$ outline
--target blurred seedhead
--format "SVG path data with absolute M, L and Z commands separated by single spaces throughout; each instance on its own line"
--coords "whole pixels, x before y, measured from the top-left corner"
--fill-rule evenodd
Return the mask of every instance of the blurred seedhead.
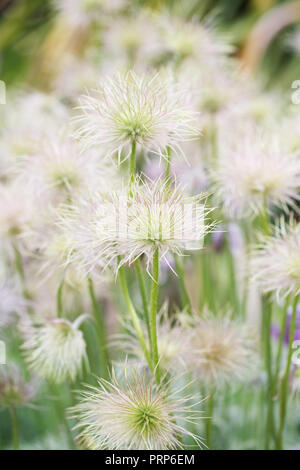
M 176 315 L 168 316 L 168 305 L 165 303 L 158 314 L 157 323 L 157 335 L 159 359 L 159 365 L 164 370 L 183 373 L 189 370 L 190 366 L 191 347 L 190 346 L 192 331 L 189 327 L 185 329 L 180 317 Z M 136 364 L 144 364 L 145 368 L 147 366 L 141 345 L 132 326 L 129 322 L 122 321 L 126 333 L 115 335 L 112 339 L 111 344 L 116 347 L 120 351 L 127 351 L 129 360 Z M 147 337 L 147 329 L 144 325 L 144 336 Z
M 248 127 L 248 131 L 235 140 L 224 141 L 221 147 L 218 163 L 211 173 L 215 186 L 215 191 L 218 201 L 222 203 L 226 214 L 232 217 L 240 218 L 258 215 L 268 208 L 280 207 L 287 211 L 289 207 L 296 208 L 296 202 L 299 198 L 298 192 L 300 185 L 300 161 L 296 153 L 288 153 L 280 147 L 280 142 L 276 135 L 261 132 L 252 127 Z
M 291 216 L 290 222 L 286 223 L 282 217 L 275 226 L 274 233 L 270 236 L 261 236 L 260 243 L 253 249 L 251 262 L 252 264 L 252 280 L 257 283 L 260 289 L 264 293 L 269 293 L 274 295 L 275 299 L 279 302 L 290 294 L 296 296 L 300 291 L 300 259 L 299 255 L 300 233 L 300 225 L 295 222 Z
M 57 384 L 67 382 L 73 382 L 82 372 L 84 363 L 87 365 L 86 344 L 82 333 L 79 328 L 81 324 L 87 317 L 87 315 L 81 315 L 72 323 L 64 318 L 47 318 L 39 324 L 34 324 L 28 321 L 22 325 L 23 334 L 25 339 L 22 348 L 24 352 L 24 356 L 29 368 L 42 377 Z
M 0 406 L 7 407 L 11 407 L 30 406 L 36 394 L 37 390 L 37 383 L 33 380 L 27 383 L 24 379 L 20 369 L 15 363 L 8 363 L 10 364 L 0 366 Z

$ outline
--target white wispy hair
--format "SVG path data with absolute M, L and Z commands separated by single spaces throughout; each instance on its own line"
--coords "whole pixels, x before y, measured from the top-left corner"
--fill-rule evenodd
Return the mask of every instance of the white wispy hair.
M 181 437 L 186 436 L 193 438 L 197 445 L 201 446 L 201 440 L 185 428 L 191 423 L 196 424 L 200 418 L 200 414 L 197 410 L 198 402 L 193 397 L 181 394 L 182 390 L 173 391 L 171 382 L 162 383 L 158 385 L 142 371 L 125 369 L 122 377 L 118 380 L 113 371 L 111 381 L 100 379 L 97 387 L 90 387 L 88 391 L 81 392 L 81 402 L 70 410 L 72 417 L 77 419 L 78 423 L 75 429 L 81 429 L 80 440 L 85 447 L 96 450 L 106 449 L 115 450 L 119 449 L 132 450 L 154 450 L 177 449 L 183 448 Z
M 275 227 L 273 236 L 261 236 L 261 241 L 259 245 L 253 249 L 251 260 L 251 271 L 253 281 L 257 282 L 263 292 L 268 293 L 273 293 L 278 301 L 290 294 L 297 295 L 300 291 L 300 258 L 298 255 L 300 251 L 300 225 L 291 220 L 287 224 L 282 217 Z
M 295 201 L 299 200 L 300 176 L 300 160 L 299 155 L 292 153 L 287 154 L 280 147 L 276 136 L 263 135 L 249 128 L 249 132 L 245 132 L 241 139 L 231 142 L 224 142 L 220 152 L 219 160 L 216 167 L 212 172 L 212 176 L 215 183 L 216 195 L 223 204 L 225 210 L 229 216 L 240 218 L 244 217 L 255 216 L 265 209 L 265 205 L 271 209 L 278 206 L 286 210 L 290 207 L 296 208 Z
M 97 90 L 92 91 L 90 95 L 81 96 L 81 114 L 76 119 L 78 127 L 76 135 L 86 147 L 95 146 L 105 150 L 108 156 L 118 155 L 118 162 L 129 157 L 133 142 L 141 146 L 144 152 L 151 152 L 164 157 L 168 146 L 174 154 L 182 154 L 180 143 L 200 136 L 200 131 L 197 122 L 197 113 L 191 108 L 186 91 L 181 85 L 176 84 L 173 77 L 165 73 L 157 73 L 153 75 L 137 75 L 133 70 L 124 74 L 106 78 Z
M 62 383 L 66 381 L 73 382 L 82 372 L 83 364 L 87 363 L 86 346 L 82 333 L 78 328 L 86 316 L 82 315 L 72 323 L 66 319 L 58 318 L 48 318 L 39 324 L 35 324 L 26 322 L 22 326 L 25 339 L 22 348 L 24 352 L 24 356 L 29 368 L 41 376 L 55 383 Z
M 254 338 L 250 332 L 249 327 L 238 320 L 233 319 L 231 313 L 226 313 L 222 316 L 213 314 L 209 312 L 205 312 L 202 316 L 193 317 L 190 321 L 193 332 L 190 348 L 193 352 L 190 356 L 190 365 L 193 369 L 195 374 L 198 378 L 209 386 L 221 385 L 232 380 L 242 380 L 250 374 L 250 370 L 256 359 L 256 344 Z
M 165 260 L 169 264 L 166 256 L 169 251 L 181 255 L 187 250 L 194 250 L 203 248 L 204 237 L 211 229 L 212 225 L 206 222 L 208 211 L 205 205 L 205 194 L 187 197 L 181 187 L 168 181 L 144 181 L 138 176 L 130 187 L 126 186 L 119 191 L 111 192 L 108 196 L 100 193 L 91 195 L 91 199 L 82 199 L 81 204 L 68 208 L 60 223 L 64 231 L 72 233 L 72 248 L 69 259 L 70 262 L 80 263 L 82 270 L 88 272 L 111 265 L 116 265 L 117 259 L 120 258 L 119 265 L 133 262 L 142 255 L 146 256 L 148 266 L 157 248 L 160 258 Z

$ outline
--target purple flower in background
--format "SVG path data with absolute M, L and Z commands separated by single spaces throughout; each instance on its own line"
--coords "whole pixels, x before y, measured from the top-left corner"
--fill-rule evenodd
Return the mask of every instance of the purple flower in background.
M 152 159 L 147 161 L 144 170 L 145 174 L 151 179 L 155 181 L 156 180 L 160 178 L 163 178 L 165 170 L 165 167 L 162 161 L 158 159 Z
M 185 161 L 181 162 L 175 160 L 171 162 L 171 176 L 176 179 L 189 194 L 195 194 L 207 191 L 209 184 L 202 162 L 200 160 L 192 164 Z M 163 160 L 151 159 L 146 162 L 144 170 L 145 174 L 151 179 L 156 180 L 159 178 L 164 178 L 165 172 L 165 163 Z
M 218 224 L 212 232 L 211 236 L 211 240 L 213 248 L 216 252 L 220 252 L 223 249 L 225 240 L 224 234 L 225 230 L 223 226 Z
M 243 248 L 245 244 L 243 233 L 241 229 L 237 223 L 229 223 L 227 228 L 228 232 L 228 238 L 230 249 L 233 255 L 238 255 Z
M 284 343 L 288 345 L 291 323 L 292 312 L 292 308 L 291 306 L 288 308 L 286 325 L 284 337 Z M 300 304 L 298 304 L 296 310 L 296 326 L 295 331 L 294 340 L 300 340 Z M 278 325 L 273 324 L 271 327 L 271 336 L 277 339 L 279 339 L 280 333 L 280 329 Z

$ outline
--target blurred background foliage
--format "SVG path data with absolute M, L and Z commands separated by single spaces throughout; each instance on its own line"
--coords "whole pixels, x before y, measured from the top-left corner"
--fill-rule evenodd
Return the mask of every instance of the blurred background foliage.
M 180 15 L 188 19 L 195 18 L 203 18 L 213 14 L 217 19 L 218 27 L 228 33 L 236 47 L 236 55 L 242 59 L 247 66 L 255 71 L 259 71 L 263 81 L 264 86 L 289 87 L 292 81 L 300 76 L 299 51 L 289 45 L 289 39 L 298 27 L 300 16 L 300 1 L 249 0 L 130 0 L 128 9 L 138 10 L 145 7 L 155 10 L 169 9 L 174 14 Z M 54 4 L 51 0 L 0 0 L 0 77 L 9 85 L 27 81 L 43 89 L 47 84 L 40 74 L 33 73 L 41 60 L 49 39 L 56 25 L 56 15 Z M 69 46 L 61 43 L 56 45 L 57 50 Z M 55 54 L 52 58 L 55 67 Z M 101 46 L 98 53 L 101 54 Z
M 278 89 L 290 95 L 291 83 L 300 77 L 300 33 L 297 47 L 291 47 L 290 40 L 299 27 L 300 19 L 300 1 L 247 0 L 132 0 L 128 4 L 128 8 L 134 11 L 146 7 L 158 11 L 168 9 L 175 15 L 180 15 L 187 19 L 201 19 L 213 17 L 220 30 L 230 35 L 231 40 L 236 47 L 235 54 L 255 75 L 259 76 L 264 87 Z M 27 84 L 47 91 L 51 83 L 51 75 L 57 68 L 67 49 L 76 47 L 78 55 L 86 48 L 81 44 L 75 44 L 67 33 L 64 25 L 59 23 L 53 0 L 0 0 L 0 79 L 4 81 L 8 88 Z M 66 448 L 66 433 L 56 436 L 55 442 L 51 438 L 61 420 L 61 410 L 45 389 L 44 400 L 35 411 L 24 409 L 20 410 L 20 432 L 27 442 L 35 442 L 38 448 Z M 220 422 L 216 423 L 219 445 L 226 448 L 238 448 L 234 436 L 240 436 L 245 430 L 244 421 L 239 419 L 231 420 L 236 428 L 232 430 L 231 436 L 224 435 L 221 431 L 224 422 L 228 421 L 230 413 L 239 413 L 232 407 L 223 407 L 218 414 Z M 258 397 L 259 403 L 255 402 L 251 390 L 245 398 L 248 406 L 245 412 L 247 420 L 253 409 L 254 418 L 261 416 L 264 404 L 263 397 Z M 10 446 L 9 418 L 6 411 L 1 413 L 0 426 L 0 447 Z M 96 37 L 99 42 L 99 58 L 101 58 L 101 36 L 96 28 L 101 28 L 101 21 L 92 32 L 94 42 Z M 253 431 L 251 435 L 260 442 L 261 438 L 256 431 L 257 420 L 253 419 Z M 60 396 L 68 402 L 68 391 L 62 386 Z M 247 435 L 244 440 L 244 448 L 254 448 L 257 442 L 246 442 Z M 290 416 L 290 429 L 295 429 L 296 416 Z M 299 438 L 293 434 L 290 443 L 295 446 Z M 87 39 L 80 35 L 80 42 Z M 22 362 L 21 354 L 16 360 Z M 42 435 L 39 430 L 44 430 Z

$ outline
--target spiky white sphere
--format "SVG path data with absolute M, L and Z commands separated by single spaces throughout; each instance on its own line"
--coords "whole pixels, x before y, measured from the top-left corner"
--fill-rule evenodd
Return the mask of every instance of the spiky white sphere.
M 256 345 L 254 340 L 248 330 L 246 325 L 232 319 L 227 314 L 223 317 L 211 314 L 207 314 L 202 317 L 195 318 L 192 325 L 193 329 L 193 337 L 189 346 L 193 352 L 190 364 L 199 380 L 211 386 L 224 383 L 233 379 L 240 380 L 247 376 L 254 362 Z
M 229 216 L 242 218 L 256 215 L 263 211 L 266 207 L 270 208 L 279 207 L 286 209 L 290 206 L 295 207 L 295 201 L 299 200 L 300 176 L 300 158 L 295 154 L 287 154 L 280 148 L 276 137 L 272 136 L 261 135 L 251 130 L 242 137 L 242 138 L 221 146 L 219 158 L 216 168 L 211 172 L 215 182 L 216 194 L 219 200 L 223 203 L 224 209 Z
M 147 450 L 182 449 L 181 439 L 184 435 L 191 436 L 200 446 L 200 440 L 185 428 L 187 423 L 197 421 L 199 414 L 196 409 L 197 404 L 192 402 L 190 397 L 186 396 L 182 398 L 178 393 L 174 392 L 168 384 L 158 386 L 141 371 L 129 374 L 125 370 L 125 376 L 118 380 L 113 376 L 110 382 L 99 380 L 98 387 L 91 387 L 89 391 L 83 392 L 80 403 L 71 410 L 71 415 L 78 420 L 77 428 L 81 430 L 80 437 L 82 444 L 90 449 L 99 450 L 104 449 Z
M 83 270 L 89 271 L 114 264 L 120 257 L 120 264 L 131 263 L 144 254 L 149 265 L 156 250 L 159 249 L 159 256 L 168 262 L 166 256 L 168 252 L 181 254 L 186 250 L 202 249 L 205 235 L 210 231 L 210 225 L 206 223 L 207 210 L 204 203 L 204 195 L 186 197 L 180 187 L 173 185 L 168 181 L 144 182 L 139 177 L 131 187 L 127 187 L 117 192 L 113 192 L 108 196 L 101 194 L 93 194 L 90 199 L 83 199 L 80 206 L 73 206 L 61 219 L 61 224 L 66 233 L 72 234 L 72 247 L 69 260 L 80 264 Z
M 161 156 L 165 156 L 167 146 L 176 154 L 182 153 L 180 145 L 183 141 L 191 140 L 199 135 L 199 127 L 197 127 L 197 115 L 188 102 L 188 97 L 183 88 L 175 83 L 173 78 L 165 74 L 147 75 L 138 75 L 131 71 L 123 75 L 118 75 L 112 78 L 106 78 L 97 90 L 81 98 L 81 115 L 76 119 L 78 126 L 77 137 L 82 140 L 85 146 L 95 146 L 105 150 L 108 156 L 117 155 L 119 160 L 128 158 L 130 153 L 133 142 L 141 146 L 144 152 L 152 152 Z
M 300 225 L 293 222 L 286 224 L 282 219 L 275 228 L 275 233 L 271 236 L 262 237 L 261 243 L 253 250 L 251 264 L 252 262 L 252 279 L 257 282 L 263 293 L 273 293 L 278 300 L 290 294 L 295 295 L 299 294 L 300 290 Z

